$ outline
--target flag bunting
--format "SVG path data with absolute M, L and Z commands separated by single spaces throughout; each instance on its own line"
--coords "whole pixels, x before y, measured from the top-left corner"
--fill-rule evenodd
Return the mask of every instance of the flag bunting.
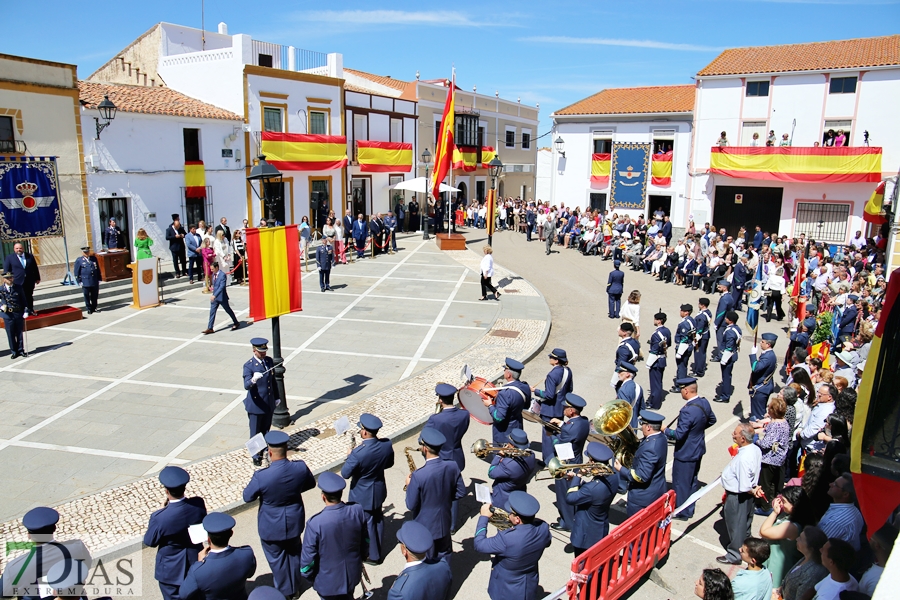
M 185 161 L 185 197 L 190 198 L 206 198 L 206 191 L 205 169 L 203 161 Z
M 362 172 L 408 172 L 412 171 L 413 154 L 412 143 L 388 142 L 357 140 L 357 161 Z
M 672 177 L 672 166 L 673 150 L 668 152 L 655 154 L 651 158 L 651 183 L 656 186 L 667 187 L 671 185 Z
M 472 172 L 480 168 L 489 168 L 489 164 L 496 155 L 493 147 L 487 146 L 483 146 L 481 150 L 481 163 L 477 162 L 477 147 L 463 146 L 455 146 L 453 153 L 453 159 L 452 168 L 455 170 L 461 170 L 465 172 Z
M 885 223 L 887 220 L 883 213 L 883 205 L 885 190 L 885 182 L 882 180 L 873 192 L 864 209 L 863 221 L 879 225 Z
M 250 316 L 254 321 L 258 321 L 302 310 L 302 293 L 301 289 L 299 232 L 297 224 L 287 226 L 257 229 L 253 228 L 245 230 L 245 244 L 246 258 L 248 263 Z
M 592 154 L 591 169 L 591 177 L 590 179 L 592 188 L 601 189 L 609 185 L 611 169 L 611 153 Z
M 440 184 L 450 171 L 455 147 L 454 137 L 455 107 L 455 70 L 447 92 L 447 96 L 435 147 L 434 160 L 434 169 L 432 181 L 432 194 L 436 199 L 439 195 L 439 188 Z
M 818 182 L 841 183 L 876 182 L 881 180 L 882 147 L 712 147 L 710 161 L 710 172 L 735 178 L 792 182 Z
M 346 140 L 345 136 L 306 134 L 298 134 L 271 132 L 261 132 L 261 153 L 265 155 L 268 163 L 283 171 L 312 171 L 333 170 L 345 167 L 348 162 Z

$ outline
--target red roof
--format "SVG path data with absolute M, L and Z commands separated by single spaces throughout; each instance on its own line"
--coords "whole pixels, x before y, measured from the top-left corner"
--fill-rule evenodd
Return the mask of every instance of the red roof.
M 89 108 L 95 108 L 107 94 L 119 111 L 125 112 L 199 118 L 242 121 L 242 117 L 224 109 L 187 96 L 167 87 L 155 87 L 78 81 L 80 101 Z
M 673 86 L 658 86 L 605 89 L 587 98 L 554 112 L 553 115 L 637 114 L 662 113 L 682 113 L 693 112 L 695 89 L 694 85 L 675 85 Z

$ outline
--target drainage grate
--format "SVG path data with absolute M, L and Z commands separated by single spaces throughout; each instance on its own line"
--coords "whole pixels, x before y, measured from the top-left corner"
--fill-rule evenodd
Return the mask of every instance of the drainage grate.
M 507 338 L 517 338 L 521 332 L 510 330 L 495 330 L 490 333 L 491 336 Z
M 504 288 L 503 291 L 503 293 L 519 293 L 519 290 L 517 289 Z

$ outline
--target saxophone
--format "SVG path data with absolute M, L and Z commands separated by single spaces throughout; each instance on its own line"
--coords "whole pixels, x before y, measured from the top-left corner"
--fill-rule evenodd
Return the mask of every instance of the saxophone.
M 416 471 L 417 467 L 413 458 L 412 457 L 411 452 L 413 452 L 417 449 L 410 447 L 405 447 L 404 451 L 408 464 L 410 474 Z M 407 491 L 407 485 L 404 484 L 403 491 Z

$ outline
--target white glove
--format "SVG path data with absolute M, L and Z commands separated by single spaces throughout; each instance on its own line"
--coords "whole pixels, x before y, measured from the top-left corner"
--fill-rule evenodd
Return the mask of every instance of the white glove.
M 758 348 L 757 346 L 753 346 L 752 350 L 751 348 L 751 353 L 755 355 L 758 353 Z
M 254 373 L 251 378 L 251 383 L 255 383 L 260 380 L 263 376 L 263 372 L 254 372 Z
M 7 305 L 3 304 L 5 305 L 0 305 L 0 312 L 6 312 L 7 310 Z

